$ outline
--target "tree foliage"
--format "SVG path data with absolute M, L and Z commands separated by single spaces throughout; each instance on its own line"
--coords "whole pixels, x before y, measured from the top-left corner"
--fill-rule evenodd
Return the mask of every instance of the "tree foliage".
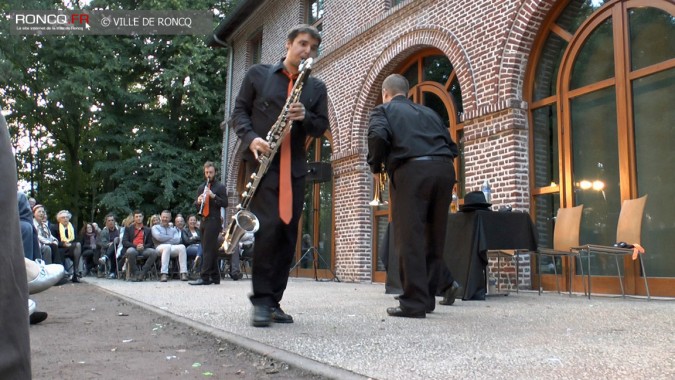
M 177 212 L 190 213 L 198 184 L 202 181 L 202 163 L 207 160 L 219 162 L 226 65 L 226 50 L 206 47 L 203 36 L 88 36 L 76 35 L 54 36 L 10 36 L 7 15 L 0 30 L 0 108 L 10 111 L 7 117 L 16 148 L 20 179 L 30 182 L 33 195 L 50 209 L 52 214 L 61 209 L 69 209 L 81 220 L 101 220 L 108 211 L 122 216 L 138 208 L 149 214 L 168 209 Z M 94 0 L 83 9 L 168 10 L 195 9 L 216 9 L 221 16 L 227 14 L 231 3 L 209 0 Z M 6 15 L 13 9 L 63 9 L 62 1 L 32 0 L 0 5 L 0 11 Z M 76 0 L 72 6 L 80 8 Z

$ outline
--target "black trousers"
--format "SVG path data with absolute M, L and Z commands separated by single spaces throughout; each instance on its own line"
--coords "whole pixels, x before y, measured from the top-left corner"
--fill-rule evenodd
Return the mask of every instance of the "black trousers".
M 202 220 L 200 227 L 202 238 L 201 242 L 202 246 L 202 259 L 200 276 L 204 281 L 220 279 L 220 274 L 218 266 L 218 250 L 219 246 L 218 241 L 218 236 L 222 229 L 219 210 L 214 210 L 211 212 L 217 212 L 219 215 L 210 215 Z
M 284 224 L 279 217 L 279 173 L 275 170 L 270 170 L 263 178 L 249 208 L 259 220 L 261 226 L 255 236 L 252 271 L 253 294 L 249 297 L 253 305 L 266 305 L 272 307 L 278 307 L 288 282 L 290 268 L 294 257 L 297 240 L 298 225 L 302 210 L 304 197 L 305 177 L 292 178 L 293 200 L 293 215 L 289 225 Z
M 394 229 L 394 248 L 399 259 L 403 293 L 399 298 L 400 306 L 414 311 L 433 310 L 435 306 L 435 295 L 438 285 L 440 268 L 443 264 L 442 258 L 445 241 L 447 218 L 455 176 L 454 168 L 451 162 L 435 161 L 408 161 L 396 169 L 390 192 L 392 203 L 391 210 Z

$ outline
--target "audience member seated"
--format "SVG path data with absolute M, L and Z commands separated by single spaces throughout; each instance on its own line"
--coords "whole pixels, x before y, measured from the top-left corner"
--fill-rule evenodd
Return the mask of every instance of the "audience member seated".
M 57 213 L 57 225 L 52 226 L 52 235 L 58 239 L 58 244 L 59 256 L 65 260 L 66 257 L 70 258 L 73 262 L 72 274 L 71 281 L 75 283 L 80 282 L 78 278 L 78 270 L 81 254 L 81 245 L 77 238 L 75 231 L 70 221 L 72 214 L 66 210 L 62 210 Z
M 161 257 L 161 275 L 160 282 L 164 282 L 168 281 L 169 275 L 169 266 L 171 257 L 178 257 L 179 262 L 180 278 L 181 281 L 188 281 L 187 268 L 187 260 L 186 247 L 182 243 L 182 231 L 170 224 L 171 218 L 171 213 L 167 210 L 163 210 L 160 216 L 160 224 L 152 226 L 152 231 L 153 239 L 158 243 L 157 250 Z
M 58 250 L 58 240 L 51 234 L 46 217 L 46 212 L 43 206 L 38 204 L 33 207 L 33 224 L 37 232 L 38 241 L 39 241 L 41 255 L 46 264 L 51 264 L 57 261 Z M 60 262 L 63 260 L 58 260 Z
M 200 268 L 199 261 L 201 258 L 201 234 L 196 225 L 197 219 L 195 215 L 189 215 L 187 225 L 182 231 L 182 243 L 186 246 L 186 250 L 188 263 L 192 263 L 192 271 L 198 273 Z M 188 269 L 190 269 L 190 265 L 188 265 Z
M 99 259 L 99 274 L 101 271 L 101 266 L 103 267 L 103 271 L 105 271 L 105 266 L 111 262 L 109 278 L 117 278 L 117 265 L 115 265 L 116 255 L 116 248 L 115 239 L 117 239 L 117 245 L 121 239 L 120 234 L 120 230 L 117 226 L 114 214 L 108 214 L 105 218 L 105 225 L 100 234 L 99 235 L 98 246 L 102 255 Z
M 39 293 L 59 283 L 65 277 L 65 270 L 63 266 L 59 264 L 46 264 L 40 260 L 36 262 L 25 258 L 25 264 L 28 283 L 28 290 L 30 295 Z
M 119 243 L 117 246 L 116 254 L 116 258 L 117 278 L 122 278 L 120 271 L 124 271 L 125 257 L 126 249 L 123 244 L 126 229 L 134 223 L 133 213 L 131 213 L 123 219 L 121 225 L 120 230 L 120 234 Z
M 154 226 L 160 224 L 160 217 L 158 214 L 154 214 L 149 218 L 148 223 L 148 227 L 152 228 Z
M 177 214 L 174 220 L 174 226 L 180 230 L 181 231 L 186 227 L 184 218 L 181 213 Z
M 129 267 L 130 275 L 126 280 L 136 282 L 143 281 L 157 259 L 157 252 L 155 249 L 150 228 L 143 225 L 144 214 L 139 210 L 134 210 L 133 215 L 134 224 L 125 229 L 123 243 L 124 248 L 126 249 L 125 256 Z M 140 271 L 137 268 L 137 258 L 145 259 L 145 262 Z
M 25 264 L 29 294 L 33 294 L 41 292 L 59 283 L 65 275 L 65 271 L 62 265 L 58 264 L 53 264 L 45 265 L 43 261 L 38 259 L 38 262 L 33 261 L 25 258 Z M 30 324 L 36 324 L 45 320 L 48 315 L 46 312 L 36 311 L 36 305 L 34 301 L 30 299 L 28 300 L 29 318 Z
M 225 239 L 224 237 L 224 233 L 221 232 L 218 236 L 218 240 L 219 248 L 218 253 L 223 259 L 220 263 L 228 265 L 221 265 L 221 273 L 229 272 L 229 276 L 235 281 L 240 280 L 243 276 L 240 269 L 241 267 L 241 263 L 240 259 L 243 251 L 253 246 L 254 233 L 247 232 L 241 237 L 238 244 L 231 255 L 226 255 L 224 249 L 223 244 Z
M 80 232 L 81 239 L 80 242 L 82 249 L 81 257 L 84 262 L 85 275 L 97 275 L 98 269 L 97 271 L 98 262 L 100 255 L 100 251 L 97 246 L 98 235 L 92 223 L 85 223 Z
M 26 196 L 23 192 L 17 191 L 18 205 L 18 210 L 20 222 L 20 227 L 23 244 L 24 257 L 33 260 L 37 258 L 41 258 L 41 254 L 39 245 L 39 241 L 37 237 L 37 232 L 34 227 L 33 222 L 33 216 Z

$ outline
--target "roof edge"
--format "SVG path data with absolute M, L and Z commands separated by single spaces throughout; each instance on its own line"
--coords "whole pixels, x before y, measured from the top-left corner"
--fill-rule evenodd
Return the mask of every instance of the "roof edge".
M 212 35 L 208 36 L 205 41 L 207 46 L 214 48 L 227 46 L 227 43 L 231 36 L 236 30 L 240 26 L 252 15 L 254 11 L 260 7 L 265 1 L 263 0 L 242 0 L 233 11 L 217 26 Z

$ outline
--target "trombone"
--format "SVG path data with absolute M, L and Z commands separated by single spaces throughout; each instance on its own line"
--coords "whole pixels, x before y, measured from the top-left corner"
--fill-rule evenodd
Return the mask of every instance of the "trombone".
M 374 190 L 374 196 L 373 200 L 368 203 L 372 207 L 382 206 L 388 204 L 388 202 L 382 200 L 382 196 L 385 190 L 386 183 L 388 180 L 388 176 L 385 170 L 383 164 L 382 171 L 378 173 L 378 178 L 377 183 Z

